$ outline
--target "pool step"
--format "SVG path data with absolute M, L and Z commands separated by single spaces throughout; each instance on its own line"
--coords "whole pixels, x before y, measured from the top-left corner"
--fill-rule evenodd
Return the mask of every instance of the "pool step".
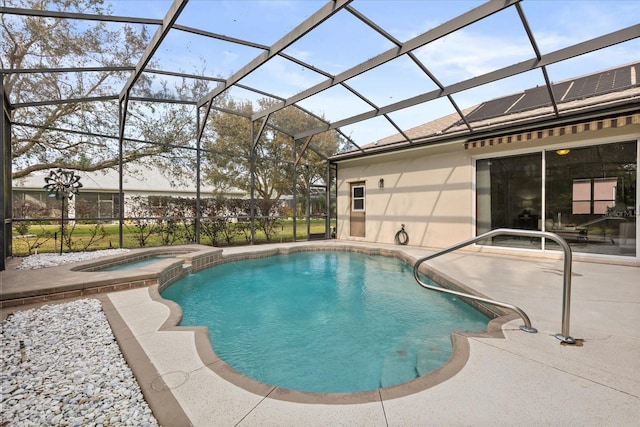
M 439 338 L 433 337 L 426 339 L 420 343 L 417 354 L 416 369 L 419 376 L 427 374 L 442 366 L 449 358 L 451 354 L 451 342 L 449 337 L 444 336 Z
M 418 377 L 429 373 L 437 369 L 446 363 L 451 354 L 451 344 L 450 337 L 446 336 L 438 337 L 433 337 L 421 339 L 406 336 L 395 342 L 392 348 L 385 357 L 382 368 L 380 383 L 380 387 L 386 387 L 409 381 Z
M 380 387 L 386 387 L 396 385 L 413 379 L 418 377 L 416 353 L 416 344 L 410 337 L 403 337 L 403 339 L 397 341 L 385 357 L 383 363 L 380 382 Z

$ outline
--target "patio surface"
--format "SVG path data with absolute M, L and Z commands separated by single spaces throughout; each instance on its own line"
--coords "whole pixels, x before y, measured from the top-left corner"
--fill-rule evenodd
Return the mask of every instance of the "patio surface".
M 157 285 L 87 296 L 100 299 L 122 350 L 159 422 L 164 426 L 325 426 L 334 425 L 357 426 L 529 425 L 636 426 L 640 417 L 640 269 L 637 265 L 618 265 L 577 260 L 574 255 L 570 325 L 570 336 L 584 341 L 583 345 L 564 345 L 552 335 L 562 331 L 562 262 L 561 258 L 487 254 L 473 251 L 458 251 L 433 260 L 429 264 L 446 275 L 494 299 L 511 303 L 523 309 L 539 332 L 532 335 L 519 330 L 520 318 L 502 325 L 503 338 L 483 336 L 461 338 L 464 358 L 452 372 L 443 372 L 428 389 L 420 379 L 392 390 L 382 389 L 363 396 L 342 395 L 322 400 L 315 395 L 288 391 L 244 379 L 212 354 L 204 328 L 184 328 L 175 326 L 180 317 L 175 305 L 158 299 Z M 70 278 L 94 273 L 71 272 L 67 266 L 36 270 L 12 270 L 10 265 L 0 276 L 0 295 L 28 288 L 41 289 L 68 285 Z M 272 248 L 280 249 L 308 245 L 331 248 L 342 245 L 400 251 L 414 259 L 434 252 L 425 248 L 334 241 L 223 248 L 223 256 L 235 256 Z M 2 308 L 3 317 L 21 307 Z

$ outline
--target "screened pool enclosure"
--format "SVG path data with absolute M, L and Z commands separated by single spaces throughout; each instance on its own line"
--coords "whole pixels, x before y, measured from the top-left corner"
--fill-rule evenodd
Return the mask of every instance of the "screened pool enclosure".
M 449 143 L 455 138 L 473 141 L 491 134 L 487 127 L 476 127 L 473 107 L 488 100 L 522 92 L 531 87 L 541 88 L 536 105 L 550 105 L 549 119 L 573 115 L 559 107 L 561 99 L 552 83 L 638 60 L 640 32 L 635 2 L 605 2 L 606 15 L 591 9 L 595 2 L 552 2 L 507 0 L 482 2 L 333 0 L 288 2 L 156 1 L 124 2 L 5 0 L 2 4 L 2 188 L 2 267 L 11 253 L 15 226 L 25 221 L 56 221 L 55 205 L 38 216 L 26 208 L 48 204 L 36 194 L 12 201 L 12 188 L 17 180 L 61 168 L 80 174 L 99 174 L 101 170 L 118 171 L 118 187 L 88 195 L 67 217 L 89 223 L 112 223 L 118 225 L 118 246 L 123 246 L 123 235 L 128 226 L 153 222 L 167 226 L 179 216 L 187 231 L 180 243 L 214 243 L 207 233 L 217 222 L 243 224 L 247 243 L 255 243 L 258 231 L 277 241 L 277 221 L 292 221 L 292 239 L 331 238 L 335 227 L 338 167 L 331 159 L 345 153 L 363 155 L 385 137 L 397 133 L 408 148 Z M 173 184 L 193 187 L 194 195 L 163 193 L 145 194 L 129 183 L 151 170 L 162 173 Z M 407 131 L 453 113 L 462 129 L 415 132 Z M 630 109 L 629 102 L 590 108 L 590 112 Z M 566 22 L 567 12 L 576 19 Z

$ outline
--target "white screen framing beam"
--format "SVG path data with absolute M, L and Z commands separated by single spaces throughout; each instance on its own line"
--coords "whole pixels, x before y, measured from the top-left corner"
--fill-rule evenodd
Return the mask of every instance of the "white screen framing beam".
M 340 10 L 353 0 L 332 0 L 275 43 L 266 51 L 262 53 L 246 65 L 231 76 L 198 102 L 199 107 L 212 102 L 214 98 L 221 94 L 225 90 L 236 83 L 273 57 L 283 51 Z M 263 114 L 260 118 L 265 116 L 268 114 Z
M 197 106 L 199 108 L 206 105 L 204 112 L 203 118 L 200 123 L 200 127 L 197 132 L 197 141 L 200 141 L 204 132 L 215 98 L 227 89 L 235 84 L 273 57 L 280 53 L 347 5 L 353 0 L 332 0 L 271 46 L 268 50 L 262 53 L 226 80 L 218 85 L 214 90 L 198 101 Z M 252 119 L 252 122 L 261 119 L 269 114 L 261 115 L 259 119 Z
M 142 24 L 161 25 L 162 21 L 157 19 L 141 18 L 106 15 L 91 14 L 68 12 L 19 8 L 4 7 L 0 7 L 0 13 L 5 14 L 28 16 L 34 16 L 50 18 L 56 18 L 111 22 Z
M 188 0 L 174 0 L 174 1 L 166 15 L 161 26 L 157 30 L 144 52 L 136 67 L 135 71 L 129 78 L 121 92 L 119 97 L 121 101 L 127 96 L 133 86 L 138 79 L 155 52 L 158 48 L 163 40 L 171 29 L 178 17 L 188 2 Z
M 294 139 L 300 139 L 312 135 L 356 123 L 446 96 L 519 74 L 540 68 L 578 56 L 632 40 L 640 37 L 640 23 L 602 36 L 543 55 L 539 58 L 530 59 L 463 81 L 458 82 L 441 89 L 432 91 L 388 105 L 377 110 L 370 111 L 335 122 L 327 126 L 323 126 L 295 134 Z
M 511 6 L 522 0 L 506 0 L 502 1 L 490 1 L 447 22 L 414 38 L 395 48 L 391 49 L 341 73 L 289 98 L 282 103 L 254 114 L 253 119 L 255 120 L 303 100 L 320 92 L 388 62 L 469 25 Z

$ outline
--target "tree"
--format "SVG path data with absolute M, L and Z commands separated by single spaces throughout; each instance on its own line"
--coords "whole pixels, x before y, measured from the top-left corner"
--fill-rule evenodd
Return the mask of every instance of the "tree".
M 62 168 L 80 171 L 94 171 L 117 166 L 119 162 L 117 141 L 119 118 L 117 97 L 132 71 L 113 71 L 113 67 L 136 65 L 150 39 L 149 32 L 145 26 L 72 19 L 14 15 L 8 14 L 0 15 L 0 25 L 2 29 L 0 65 L 5 69 L 15 70 L 81 67 L 112 67 L 103 71 L 78 72 L 9 73 L 4 75 L 4 90 L 11 104 L 19 106 L 11 111 L 12 137 L 13 178 L 26 176 L 35 171 Z M 132 101 L 129 105 L 123 159 L 127 163 L 151 156 L 156 161 L 176 166 L 175 158 L 184 158 L 165 144 L 187 145 L 195 136 L 194 107 L 177 104 L 156 104 Z M 111 10 L 98 0 L 3 0 L 3 6 L 29 9 L 103 15 L 111 15 Z M 161 82 L 159 91 L 153 77 L 143 73 L 132 89 L 131 96 L 195 99 L 208 91 L 206 81 L 188 82 L 183 78 L 172 95 L 166 82 Z M 48 101 L 52 99 L 66 102 L 29 105 L 36 101 Z M 90 102 L 68 102 L 80 98 L 100 98 Z
M 326 158 L 337 152 L 339 147 L 344 141 L 334 132 L 330 131 L 314 135 L 309 142 L 307 149 L 303 151 L 307 139 L 296 141 L 296 156 L 302 155 L 298 164 L 298 171 L 297 190 L 299 194 L 309 195 L 310 190 L 309 185 L 324 184 L 326 180 Z M 269 122 L 277 128 L 283 129 L 292 134 L 321 126 L 323 121 L 295 107 L 287 107 L 273 114 Z M 272 106 L 273 101 L 264 100 L 260 108 L 268 108 Z M 276 138 L 284 137 L 291 144 L 290 137 L 276 131 Z
M 238 101 L 231 99 L 220 99 L 220 110 L 212 113 L 208 123 L 214 131 L 213 139 L 205 140 L 203 147 L 208 150 L 203 176 L 217 188 L 226 188 L 235 187 L 249 192 L 251 188 L 251 115 L 254 111 L 252 102 L 246 101 Z M 267 215 L 271 208 L 283 194 L 291 194 L 292 188 L 294 149 L 291 135 L 303 130 L 318 126 L 321 121 L 301 110 L 291 106 L 277 112 L 270 117 L 269 124 L 256 144 L 254 161 L 256 197 L 262 200 L 260 207 L 263 215 Z M 307 184 L 325 180 L 325 160 L 312 149 L 307 149 L 300 163 L 307 166 L 298 170 L 298 189 L 308 192 Z M 340 141 L 335 133 L 327 132 L 314 136 L 310 146 L 327 156 L 337 151 Z M 275 101 L 265 98 L 256 101 L 261 110 L 273 106 Z M 297 142 L 296 152 L 298 156 L 305 142 Z M 259 131 L 259 123 L 254 123 L 254 136 Z

